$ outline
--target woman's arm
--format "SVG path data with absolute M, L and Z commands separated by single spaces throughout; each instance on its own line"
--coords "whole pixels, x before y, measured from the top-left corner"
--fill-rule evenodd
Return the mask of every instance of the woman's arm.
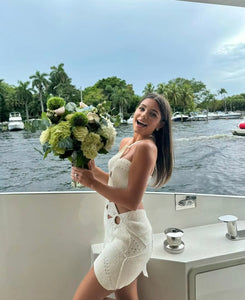
M 94 177 L 101 182 L 105 184 L 107 184 L 109 179 L 109 174 L 103 171 L 103 170 L 96 166 L 94 160 L 90 160 L 88 164 L 89 168 L 93 173 Z M 127 144 L 130 138 L 125 138 L 121 141 L 120 145 L 119 150 Z
M 128 184 L 127 188 L 119 188 L 110 186 L 98 180 L 93 174 L 90 170 L 81 169 L 77 168 L 72 168 L 72 175 L 74 179 L 75 173 L 79 173 L 79 182 L 88 187 L 94 190 L 109 200 L 129 210 L 136 210 L 139 205 L 141 201 L 147 185 L 149 177 L 152 173 L 154 169 L 156 161 L 157 155 L 157 149 L 154 143 L 147 141 L 145 141 L 138 144 L 135 149 L 132 162 L 130 166 L 128 177 Z
M 94 160 L 90 160 L 88 164 L 89 168 L 92 172 L 95 178 L 101 182 L 105 184 L 107 184 L 109 179 L 109 174 L 103 171 L 103 170 L 96 166 Z

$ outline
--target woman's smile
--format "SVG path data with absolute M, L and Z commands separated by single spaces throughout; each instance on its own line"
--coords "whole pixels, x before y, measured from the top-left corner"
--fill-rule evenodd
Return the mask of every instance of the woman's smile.
M 143 121 L 137 120 L 136 119 L 137 126 L 142 127 L 146 127 L 147 125 L 148 124 L 141 122 Z

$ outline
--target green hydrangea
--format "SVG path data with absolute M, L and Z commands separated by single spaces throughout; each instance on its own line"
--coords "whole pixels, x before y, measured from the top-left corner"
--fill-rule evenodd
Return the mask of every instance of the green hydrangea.
M 103 147 L 103 143 L 102 143 L 99 135 L 95 133 L 91 132 L 85 138 L 81 146 L 81 150 L 83 151 L 84 156 L 88 158 L 89 159 L 96 159 L 94 158 L 98 155 L 98 151 Z
M 65 118 L 67 121 L 71 121 L 71 117 L 72 118 L 74 114 L 67 114 L 65 117 Z
M 51 132 L 50 129 L 50 128 L 49 126 L 46 130 L 42 131 L 42 132 L 40 136 L 40 142 L 42 145 L 49 141 Z
M 85 113 L 81 112 L 77 112 L 75 113 L 74 113 L 70 120 L 71 124 L 73 127 L 80 126 L 86 126 L 88 123 L 88 119 Z
M 83 142 L 87 135 L 88 135 L 88 131 L 87 127 L 77 126 L 78 127 L 74 127 L 73 130 L 73 134 L 75 138 L 79 141 Z
M 63 98 L 59 97 L 52 97 L 50 98 L 49 98 L 47 102 L 47 106 L 48 110 L 54 110 L 59 108 L 65 106 L 65 100 Z
M 51 130 L 51 136 L 49 140 L 49 143 L 52 147 L 54 153 L 58 155 L 63 154 L 64 154 L 66 149 L 62 148 L 59 147 L 59 142 L 68 137 L 71 135 L 71 127 L 70 123 L 65 121 L 61 121 L 60 123 L 52 127 L 51 126 L 50 132 Z
M 106 143 L 104 147 L 108 152 L 112 147 L 113 146 L 116 135 L 116 131 L 112 123 L 108 120 L 107 121 L 107 126 L 103 125 L 101 127 L 98 132 L 98 134 L 102 136 L 106 139 Z

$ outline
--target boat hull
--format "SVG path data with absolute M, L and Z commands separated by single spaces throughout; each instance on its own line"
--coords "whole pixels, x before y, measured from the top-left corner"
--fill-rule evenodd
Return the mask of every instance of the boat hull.
M 91 246 L 96 243 L 101 243 L 103 239 L 103 220 L 104 198 L 93 192 L 67 192 L 57 193 L 10 193 L 0 194 L 0 238 L 1 242 L 0 255 L 0 281 L 1 299 L 6 300 L 16 299 L 21 300 L 33 299 L 38 300 L 63 300 L 72 299 L 74 292 L 82 279 L 91 267 Z M 158 249 L 164 256 L 163 242 L 165 238 L 164 230 L 169 227 L 176 226 L 183 229 L 189 227 L 218 223 L 217 216 L 227 213 L 235 215 L 241 220 L 245 218 L 245 197 L 239 196 L 205 195 L 196 194 L 197 208 L 175 211 L 176 193 L 159 193 L 144 193 L 144 205 L 154 233 L 160 234 L 162 241 L 159 247 L 156 243 L 155 254 Z M 165 254 L 172 260 L 166 265 L 164 261 L 159 262 L 156 256 L 150 261 L 148 267 L 149 279 L 140 275 L 138 287 L 141 300 L 159 300 L 168 298 L 174 300 L 188 300 L 187 282 L 184 273 L 179 272 L 178 265 L 185 267 L 184 263 L 176 265 L 175 260 L 179 255 Z M 223 234 L 219 238 L 226 242 L 225 234 L 226 228 L 225 224 L 219 224 L 223 226 Z M 183 236 L 187 248 L 192 247 Z M 171 266 L 171 272 L 165 273 L 167 266 Z M 178 274 L 178 288 L 176 288 L 176 274 Z M 229 242 L 238 245 L 240 242 Z
M 12 124 L 8 124 L 8 130 L 11 131 L 17 131 L 24 130 L 24 124 L 23 122 L 19 122 L 17 123 Z
M 245 130 L 243 129 L 235 129 L 237 130 L 233 130 L 232 133 L 233 135 L 244 136 L 245 136 Z

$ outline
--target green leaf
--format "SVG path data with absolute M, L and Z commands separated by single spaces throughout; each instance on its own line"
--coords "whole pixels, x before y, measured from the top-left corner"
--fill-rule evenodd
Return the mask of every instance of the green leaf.
M 41 119 L 43 120 L 39 121 L 39 128 L 38 129 L 44 130 L 48 128 L 49 126 L 50 128 L 50 124 L 49 119 Z
M 121 123 L 120 116 L 118 115 L 115 116 L 117 117 L 113 117 L 112 120 L 113 123 L 115 127 L 118 127 Z
M 101 122 L 102 125 L 107 126 L 108 126 L 108 123 L 106 119 L 102 117 L 100 122 Z
M 63 159 L 68 158 L 70 161 L 69 157 L 70 159 L 73 152 L 73 150 L 69 150 L 67 151 L 64 152 L 66 153 L 59 155 L 60 160 L 61 159 Z
M 90 160 L 85 157 L 82 152 L 83 151 L 74 151 L 72 154 L 72 161 L 73 165 L 77 167 L 84 168 L 88 169 L 88 163 Z
M 51 152 L 51 145 L 47 142 L 43 144 L 43 151 L 46 153 L 49 149 L 50 151 L 48 152 Z
M 46 151 L 45 150 L 44 156 L 44 160 L 46 158 L 48 154 L 52 151 L 51 148 L 49 149 Z
M 65 109 L 67 112 L 72 113 L 76 112 L 77 107 L 75 103 L 71 102 L 70 102 L 66 104 Z
M 104 148 L 101 149 L 97 152 L 100 154 L 107 154 L 109 152 Z
M 44 111 L 41 115 L 41 119 L 48 120 L 49 120 L 46 113 Z
M 71 137 L 66 137 L 68 138 L 63 139 L 58 143 L 58 147 L 62 149 L 72 150 L 73 148 L 73 139 L 72 141 Z
M 43 157 L 44 153 L 35 147 L 34 146 L 34 151 L 35 149 L 38 153 L 39 151 L 39 155 L 40 153 Z

